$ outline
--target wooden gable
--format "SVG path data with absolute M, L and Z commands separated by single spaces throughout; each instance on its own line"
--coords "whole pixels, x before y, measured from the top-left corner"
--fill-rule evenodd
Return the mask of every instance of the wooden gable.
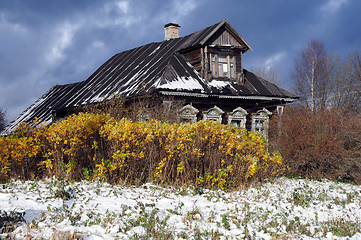
M 238 83 L 239 84 L 243 84 L 243 72 L 242 55 L 249 50 L 253 50 L 250 46 L 234 28 L 229 24 L 227 20 L 223 20 L 223 21 L 208 28 L 200 32 L 197 32 L 195 43 L 179 51 L 192 66 L 200 75 L 204 79 L 208 82 L 213 79 L 224 80 L 230 80 Z M 225 67 L 227 64 L 227 70 Z
M 210 45 L 227 46 L 239 47 L 242 51 L 243 53 L 249 50 L 252 50 L 251 46 L 247 43 L 239 33 L 231 26 L 227 20 L 224 20 L 220 23 L 211 31 L 209 33 L 200 43 L 204 46 Z
M 227 29 L 223 27 L 224 28 L 219 29 L 215 34 L 211 36 L 209 40 L 207 41 L 206 45 L 226 46 L 243 47 L 241 48 L 246 47 L 245 43 L 241 41 L 232 35 Z

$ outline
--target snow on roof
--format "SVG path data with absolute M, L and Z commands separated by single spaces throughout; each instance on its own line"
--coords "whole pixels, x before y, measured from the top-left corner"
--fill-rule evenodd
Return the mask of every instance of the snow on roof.
M 203 86 L 201 85 L 197 79 L 186 77 L 179 77 L 174 81 L 170 82 L 158 86 L 157 89 L 161 89 L 178 90 L 189 90 L 187 91 L 194 90 L 203 90 Z

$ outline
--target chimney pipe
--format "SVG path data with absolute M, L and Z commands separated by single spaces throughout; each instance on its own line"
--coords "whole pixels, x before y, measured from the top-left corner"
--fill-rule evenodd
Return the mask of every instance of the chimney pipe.
M 179 38 L 179 29 L 181 27 L 177 24 L 173 23 L 169 23 L 164 26 L 165 32 L 165 38 L 164 40 L 172 39 L 176 38 Z

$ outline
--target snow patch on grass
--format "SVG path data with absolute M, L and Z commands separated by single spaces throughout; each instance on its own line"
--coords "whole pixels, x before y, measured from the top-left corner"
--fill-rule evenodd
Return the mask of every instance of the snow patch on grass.
M 10 232 L 1 231 L 0 238 L 13 237 L 17 239 L 34 238 L 38 239 L 42 238 L 49 239 L 54 237 L 72 239 L 123 239 L 147 237 L 162 239 L 243 239 L 248 237 L 254 239 L 290 238 L 295 239 L 361 239 L 361 186 L 325 181 L 316 181 L 280 178 L 273 183 L 262 183 L 249 188 L 231 192 L 204 189 L 167 187 L 162 187 L 149 183 L 139 187 L 112 185 L 102 182 L 89 182 L 85 181 L 72 183 L 51 179 L 44 181 L 14 181 L 0 186 L 0 211 L 24 213 L 25 222 L 21 222 Z

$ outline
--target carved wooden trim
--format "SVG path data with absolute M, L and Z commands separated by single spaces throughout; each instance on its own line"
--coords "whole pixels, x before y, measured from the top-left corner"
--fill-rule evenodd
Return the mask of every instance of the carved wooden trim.
M 178 117 L 181 122 L 189 122 L 193 123 L 197 121 L 197 115 L 199 112 L 199 110 L 191 105 L 189 104 L 185 106 L 178 110 Z
M 243 128 L 244 129 L 246 128 L 246 124 L 248 112 L 244 109 L 242 107 L 238 107 L 231 112 L 228 117 L 228 124 L 235 124 L 239 127 Z
M 203 113 L 204 116 L 202 117 L 206 120 L 212 120 L 220 122 L 222 122 L 222 115 L 224 112 L 223 110 L 216 106 L 213 106 L 215 107 L 209 109 Z
M 264 108 L 252 114 L 252 131 L 256 131 L 261 133 L 261 134 L 265 136 L 266 140 L 268 138 L 269 120 L 269 119 L 272 114 L 272 113 L 265 108 Z

